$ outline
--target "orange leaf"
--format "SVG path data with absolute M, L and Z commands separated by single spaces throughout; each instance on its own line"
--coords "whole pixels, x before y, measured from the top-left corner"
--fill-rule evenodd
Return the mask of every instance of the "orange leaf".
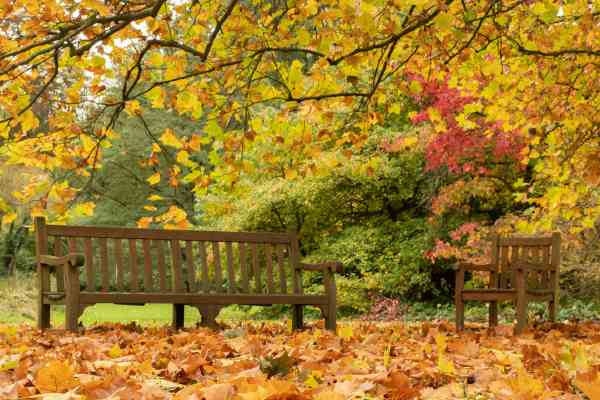
M 43 393 L 56 393 L 65 392 L 79 385 L 78 381 L 74 375 L 74 370 L 67 362 L 55 360 L 48 363 L 37 371 L 34 382 L 38 390 Z

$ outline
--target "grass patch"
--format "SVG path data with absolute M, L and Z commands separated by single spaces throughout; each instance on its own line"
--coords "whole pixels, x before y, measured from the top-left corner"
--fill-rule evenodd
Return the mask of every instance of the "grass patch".
M 144 326 L 159 326 L 172 324 L 172 306 L 168 304 L 149 304 L 141 306 L 106 304 L 98 304 L 85 309 L 80 321 L 87 326 L 108 322 L 135 322 Z M 0 279 L 0 322 L 11 324 L 36 324 L 36 286 L 33 276 L 22 274 L 16 279 Z M 278 306 L 268 307 L 232 305 L 222 309 L 218 319 L 229 322 L 245 320 L 278 320 L 290 318 L 289 306 Z M 454 320 L 454 306 L 450 303 L 422 303 L 416 302 L 408 305 L 400 318 L 407 322 L 429 320 Z M 600 302 L 585 301 L 563 297 L 558 316 L 558 320 L 600 320 Z M 466 305 L 465 317 L 468 322 L 487 322 L 488 304 L 473 302 Z M 546 304 L 534 303 L 529 305 L 529 315 L 531 320 L 548 318 Z M 515 318 L 514 309 L 510 303 L 504 303 L 499 306 L 499 318 L 504 323 L 512 323 Z M 200 319 L 198 309 L 186 305 L 185 312 L 185 326 L 194 326 Z M 64 325 L 64 306 L 52 306 L 52 326 Z M 318 310 L 312 307 L 306 307 L 305 316 L 307 320 L 321 318 Z

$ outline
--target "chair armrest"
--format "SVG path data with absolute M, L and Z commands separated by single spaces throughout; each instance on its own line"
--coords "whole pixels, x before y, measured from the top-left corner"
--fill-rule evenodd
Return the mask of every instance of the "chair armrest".
M 462 270 L 467 271 L 488 271 L 492 272 L 495 271 L 495 265 L 493 264 L 476 264 L 464 262 L 459 262 L 454 264 L 453 264 L 452 268 L 456 271 Z
M 536 263 L 534 263 L 526 261 L 516 261 L 513 266 L 514 268 L 518 270 L 531 271 L 551 271 L 554 269 L 553 268 L 552 264 Z
M 61 267 L 67 264 L 73 267 L 80 267 L 85 265 L 85 258 L 83 254 L 77 253 L 70 253 L 64 256 L 40 255 L 39 261 L 42 266 L 48 266 Z
M 305 270 L 310 271 L 325 271 L 338 272 L 338 273 L 343 271 L 343 266 L 341 262 L 333 261 L 335 262 L 327 262 L 315 264 L 304 263 L 300 263 L 297 269 Z

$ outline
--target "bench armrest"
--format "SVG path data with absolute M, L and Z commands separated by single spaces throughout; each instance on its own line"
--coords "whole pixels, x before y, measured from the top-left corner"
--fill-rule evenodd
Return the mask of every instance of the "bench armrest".
M 315 264 L 305 263 L 300 263 L 297 269 L 305 270 L 310 271 L 325 271 L 338 272 L 338 273 L 343 271 L 343 266 L 341 262 L 333 261 L 335 262 L 327 262 Z
M 67 264 L 73 267 L 80 267 L 85 265 L 85 258 L 83 254 L 77 253 L 70 253 L 64 256 L 40 255 L 39 261 L 42 266 L 46 266 L 61 267 Z
M 495 271 L 495 265 L 491 264 L 476 264 L 464 262 L 458 262 L 460 263 L 456 263 L 451 267 L 456 271 L 462 270 L 467 271 L 491 271 L 489 272 Z

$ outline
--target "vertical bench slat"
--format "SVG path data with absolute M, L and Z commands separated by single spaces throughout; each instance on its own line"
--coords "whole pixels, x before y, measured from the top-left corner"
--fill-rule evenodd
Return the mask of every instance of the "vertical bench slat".
M 124 290 L 124 266 L 123 253 L 122 240 L 117 238 L 113 240 L 114 246 L 114 252 L 116 264 L 116 275 L 117 287 L 119 291 Z
M 270 244 L 266 244 L 265 243 L 264 248 L 266 263 L 267 283 L 268 293 L 274 293 L 274 281 L 273 276 L 272 253 L 272 247 Z
M 520 246 L 512 246 L 511 251 L 511 259 L 510 257 L 511 269 L 510 280 L 512 288 L 516 288 L 515 274 L 516 274 L 514 267 L 517 262 L 522 259 L 524 249 Z
M 86 291 L 96 291 L 95 282 L 95 271 L 92 241 L 89 237 L 84 239 L 85 268 L 86 272 Z
M 62 268 L 56 268 L 55 273 L 57 285 L 57 291 L 62 292 L 64 291 L 64 274 Z M 54 237 L 54 252 L 55 256 L 59 257 L 63 255 L 63 250 L 62 241 L 60 237 Z
M 233 256 L 232 242 L 226 242 L 227 269 L 228 279 L 229 284 L 228 285 L 228 293 L 236 293 L 236 288 L 235 273 L 233 265 L 234 261 Z
M 218 242 L 212 242 L 212 249 L 215 266 L 215 274 L 216 292 L 219 293 L 222 291 L 222 283 L 223 285 L 222 279 L 223 279 L 221 262 L 219 244 Z
M 293 281 L 293 286 L 294 294 L 303 294 L 302 277 L 302 269 L 296 268 L 300 262 L 300 253 L 298 241 L 297 239 L 292 241 L 292 243 L 289 249 L 290 253 L 290 262 Z
M 507 277 L 509 272 L 507 271 L 509 262 L 509 250 L 510 250 L 508 246 L 500 246 L 500 255 L 498 267 L 499 269 L 498 288 L 503 289 L 507 288 Z
M 199 248 L 199 253 L 201 262 L 202 272 L 202 289 L 203 293 L 209 293 L 209 287 L 208 266 L 207 255 L 205 242 L 198 242 Z
M 191 292 L 196 292 L 196 275 L 194 262 L 193 247 L 193 241 L 187 241 L 185 248 L 186 261 L 188 277 L 188 287 L 187 289 Z
M 178 292 L 182 292 L 182 284 L 181 261 L 181 250 L 180 245 L 178 240 L 171 240 L 172 261 L 173 271 L 173 276 L 174 280 L 173 291 Z
M 287 282 L 285 270 L 284 247 L 283 245 L 276 245 L 276 249 L 278 264 L 280 284 L 280 289 L 282 294 L 287 294 Z
M 130 290 L 135 290 L 135 291 L 139 290 L 138 275 L 137 257 L 136 240 L 134 239 L 128 239 L 129 250 L 130 284 L 129 286 Z
M 261 282 L 261 274 L 258 254 L 258 250 L 257 243 L 251 243 L 251 255 L 254 275 L 255 281 L 255 293 L 262 293 Z
M 144 239 L 142 242 L 143 253 L 144 265 L 144 291 L 153 291 L 152 272 L 152 262 L 150 244 L 150 240 Z
M 108 253 L 107 238 L 99 238 L 100 258 L 101 281 L 102 287 L 102 291 L 108 291 L 110 286 L 110 275 L 108 265 Z
M 165 252 L 163 242 L 162 240 L 154 240 L 154 245 L 156 249 L 157 255 L 157 261 L 159 276 L 159 286 L 161 292 L 166 292 L 168 289 L 167 284 L 165 256 Z
M 548 246 L 543 246 L 541 252 L 542 252 L 541 257 L 542 262 L 545 266 L 550 264 L 550 247 Z M 544 276 L 544 280 L 543 282 L 544 288 L 549 288 L 551 287 L 550 282 L 550 277 L 551 273 L 550 272 L 546 272 Z
M 240 271 L 242 278 L 242 289 L 244 294 L 250 293 L 248 274 L 248 271 L 246 265 L 246 246 L 244 242 L 239 242 L 238 245 L 240 264 Z

